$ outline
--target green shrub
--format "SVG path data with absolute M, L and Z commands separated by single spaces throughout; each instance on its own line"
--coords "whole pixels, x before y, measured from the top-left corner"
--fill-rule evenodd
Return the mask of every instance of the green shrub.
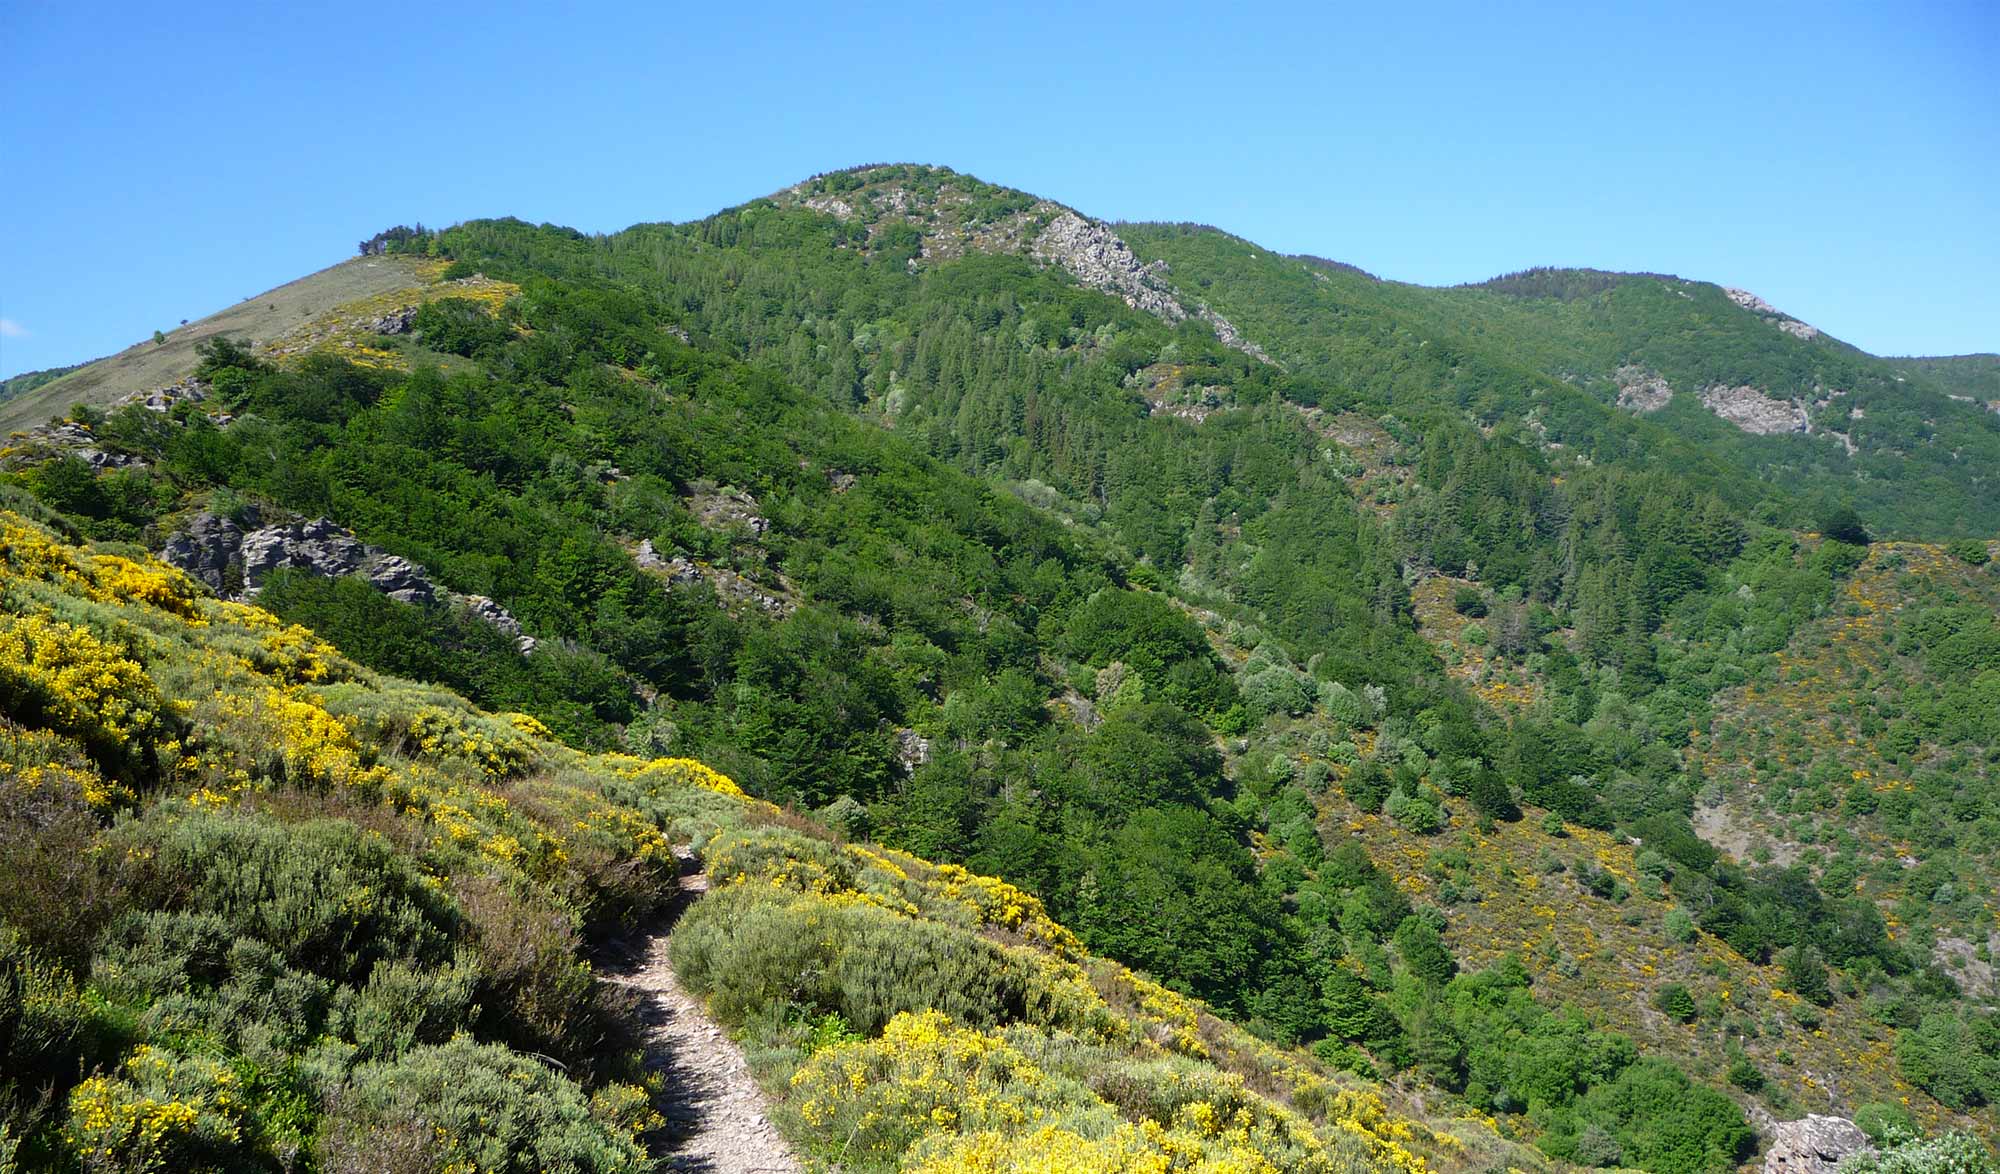
M 1636 1061 L 1624 1069 L 1615 1081 L 1594 1087 L 1578 1102 L 1577 1119 L 1596 1124 L 1616 1140 L 1624 1165 L 1661 1174 L 1693 1174 L 1732 1170 L 1749 1152 L 1756 1139 L 1741 1110 L 1730 1098 L 1709 1088 L 1693 1085 L 1684 1073 L 1669 1063 L 1651 1058 Z
M 401 1056 L 417 1045 L 443 1043 L 461 1029 L 472 1009 L 478 976 L 476 960 L 467 952 L 446 967 L 419 967 L 399 960 L 376 965 L 364 987 L 353 997 L 348 1032 L 365 1059 L 388 1059 Z
M 581 1088 L 543 1062 L 462 1037 L 442 1045 L 418 1047 L 396 1060 L 363 1064 L 332 1098 L 317 1156 L 327 1174 L 369 1171 L 396 1174 L 477 1168 L 495 1174 L 588 1174 L 649 1169 L 645 1151 L 628 1128 L 595 1117 Z
M 1947 552 L 1955 558 L 1972 566 L 1982 566 L 1991 560 L 1986 541 L 1973 538 L 1956 539 L 1946 545 Z
M 1682 909 L 1676 908 L 1668 911 L 1664 919 L 1664 930 L 1669 940 L 1678 944 L 1684 944 L 1692 940 L 1696 936 L 1697 928 L 1693 917 Z
M 66 969 L 36 954 L 13 929 L 0 925 L 0 1122 L 27 1126 L 44 1089 L 60 1094 L 78 1076 L 84 1062 L 96 1050 L 97 1016 Z
M 238 1072 L 208 1057 L 183 1055 L 167 1049 L 142 1046 L 131 1053 L 115 1075 L 96 1076 L 82 1082 L 69 1095 L 66 1137 L 87 1169 L 140 1171 L 251 1170 L 261 1165 L 253 1160 L 254 1123 L 246 1118 L 251 1105 L 242 1094 Z
M 322 977 L 292 969 L 275 948 L 257 939 L 237 936 L 219 916 L 178 912 L 128 913 L 105 932 L 92 971 L 93 984 L 107 995 L 141 1009 L 140 1022 L 154 1036 L 206 1035 L 237 1048 L 247 1040 L 287 1050 L 305 1046 L 327 1029 L 335 998 L 335 985 Z
M 599 1002 L 592 972 L 578 955 L 582 944 L 571 916 L 543 898 L 532 897 L 487 876 L 459 879 L 453 888 L 477 953 L 477 1001 L 481 1006 L 480 1026 L 487 1036 L 526 1050 L 552 1055 L 576 1073 L 597 1073 L 605 1063 L 616 1063 L 621 1049 L 612 1042 L 626 1031 L 621 1015 Z
M 1672 1018 L 1682 1022 L 1689 1022 L 1696 1018 L 1698 1011 L 1695 1000 L 1688 988 L 1678 983 L 1670 983 L 1659 989 L 1654 1000 L 1655 1007 Z
M 1763 1073 L 1747 1058 L 1739 1056 L 1731 1061 L 1726 1071 L 1726 1075 L 1730 1084 L 1747 1092 L 1756 1093 L 1765 1087 L 1766 1079 Z
M 449 958 L 449 941 L 458 919 L 448 899 L 428 883 L 410 857 L 398 853 L 386 839 L 339 820 L 314 820 L 287 827 L 266 816 L 241 812 L 204 812 L 179 804 L 163 804 L 144 818 L 114 830 L 115 848 L 133 863 L 131 882 L 137 905 L 215 915 L 237 933 L 270 943 L 291 965 L 341 982 L 365 977 L 377 962 L 394 958 L 436 963 Z
M 99 818 L 89 805 L 77 780 L 89 769 L 80 754 L 63 754 L 60 741 L 48 734 L 22 730 L 0 720 L 0 920 L 18 929 L 29 945 L 77 970 L 84 966 L 89 945 L 118 905 L 119 893 L 98 862 Z M 8 765 L 28 769 L 43 767 L 40 786 L 17 785 L 5 772 Z
M 1855 1155 L 1841 1164 L 1842 1174 L 1995 1174 L 2000 1168 L 1991 1149 L 1973 1134 L 1956 1130 L 1928 1140 L 1907 1132 L 1879 1153 Z
M 673 961 L 685 981 L 725 1020 L 738 1023 L 765 1009 L 793 1004 L 812 1012 L 837 1014 L 857 1031 L 873 1035 L 898 1012 L 936 1009 L 967 1025 L 982 1026 L 1021 1021 L 1075 1029 L 1085 1026 L 1102 1004 L 1065 987 L 1044 968 L 965 929 L 912 919 L 868 902 L 836 904 L 814 896 L 795 896 L 733 885 L 707 897 L 684 916 L 671 941 Z
M 1857 1126 L 1878 1146 L 1887 1146 L 1917 1136 L 1915 1124 L 1906 1108 L 1896 1105 L 1871 1102 L 1863 1105 L 1857 1110 L 1853 1118 Z

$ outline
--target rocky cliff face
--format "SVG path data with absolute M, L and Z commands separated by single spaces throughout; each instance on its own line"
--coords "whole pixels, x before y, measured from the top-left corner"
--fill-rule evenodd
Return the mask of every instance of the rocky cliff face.
M 455 593 L 439 586 L 423 566 L 359 541 L 351 532 L 325 518 L 265 525 L 254 509 L 244 517 L 244 524 L 213 513 L 200 513 L 165 543 L 160 557 L 226 597 L 253 599 L 271 574 L 281 568 L 293 568 L 321 577 L 359 577 L 390 598 L 412 604 L 447 602 L 466 607 L 472 614 L 513 638 L 523 654 L 533 649 L 536 638 L 524 634 L 518 621 L 490 598 Z

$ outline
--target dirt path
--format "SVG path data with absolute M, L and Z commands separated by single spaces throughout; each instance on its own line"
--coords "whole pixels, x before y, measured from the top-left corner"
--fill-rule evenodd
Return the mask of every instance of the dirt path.
M 668 915 L 633 943 L 629 964 L 605 974 L 606 979 L 632 989 L 642 996 L 648 1066 L 664 1077 L 665 1091 L 656 1107 L 667 1123 L 654 1140 L 655 1153 L 664 1159 L 662 1169 L 689 1174 L 802 1174 L 803 1169 L 768 1119 L 766 1100 L 753 1079 L 742 1051 L 707 1014 L 700 1001 L 682 988 L 668 958 L 667 942 L 678 913 L 707 890 L 706 876 L 688 867 L 681 879 L 681 895 Z

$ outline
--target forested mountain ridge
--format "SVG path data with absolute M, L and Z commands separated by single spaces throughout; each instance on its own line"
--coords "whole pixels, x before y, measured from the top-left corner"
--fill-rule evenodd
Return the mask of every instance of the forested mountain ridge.
M 1396 301 L 1476 340 L 1485 313 L 1556 358 L 1607 351 L 1537 317 L 1598 299 L 1618 319 L 1628 277 L 1531 273 L 1477 291 L 1409 291 L 1320 305 L 1322 283 L 1387 284 L 1201 231 L 1107 224 L 943 170 L 896 166 L 833 174 L 690 225 L 645 225 L 606 238 L 500 220 L 395 238 L 438 270 L 409 305 L 359 307 L 294 355 L 210 344 L 195 375 L 202 398 L 99 412 L 14 440 L 5 477 L 83 536 L 185 550 L 175 535 L 242 532 L 211 582 L 318 631 L 371 668 L 443 683 L 486 705 L 530 712 L 572 746 L 699 756 L 762 797 L 814 811 L 844 832 L 1000 875 L 1034 893 L 1088 945 L 1333 1066 L 1430 1088 L 1566 1161 L 1669 1170 L 1723 1168 L 1749 1153 L 1743 1124 L 1815 1110 L 1988 1126 L 1999 1072 L 1960 1056 L 1995 1030 L 1990 994 L 1953 976 L 1992 916 L 1990 779 L 1975 768 L 1994 735 L 1957 717 L 1998 664 L 1962 607 L 1910 637 L 1952 647 L 1906 699 L 1911 780 L 1960 810 L 1940 916 L 1910 932 L 1905 889 L 1855 887 L 1853 872 L 1718 848 L 1706 814 L 1745 795 L 1720 729 L 1776 651 L 1813 644 L 1858 582 L 1895 607 L 1922 587 L 1882 579 L 1864 519 L 1808 493 L 1745 476 L 1760 452 L 1682 434 L 1575 371 L 1549 376 L 1504 350 L 1470 350 L 1442 365 Z M 446 594 L 407 601 L 282 552 L 305 529 L 420 564 Z M 1712 286 L 1702 304 L 1798 344 L 1815 344 Z M 520 620 L 527 645 L 459 601 L 478 597 Z M 1661 349 L 1654 374 L 1683 402 L 1676 351 Z M 1455 319 L 1417 294 L 1471 298 Z M 1689 1080 L 1734 1102 L 1679 1095 Z

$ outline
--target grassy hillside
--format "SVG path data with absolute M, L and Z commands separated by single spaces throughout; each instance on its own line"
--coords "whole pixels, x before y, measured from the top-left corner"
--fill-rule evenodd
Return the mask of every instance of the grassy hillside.
M 26 372 L 0 381 L 0 401 L 12 399 L 74 371 L 83 364 L 73 366 Z
M 356 257 L 246 300 L 214 314 L 162 332 L 162 341 L 143 340 L 118 353 L 84 365 L 0 402 L 0 433 L 19 430 L 66 414 L 74 403 L 103 407 L 126 395 L 151 391 L 192 375 L 198 362 L 197 348 L 209 339 L 223 335 L 268 345 L 301 329 L 318 317 L 347 303 L 419 289 L 426 281 L 422 264 L 412 257 Z

